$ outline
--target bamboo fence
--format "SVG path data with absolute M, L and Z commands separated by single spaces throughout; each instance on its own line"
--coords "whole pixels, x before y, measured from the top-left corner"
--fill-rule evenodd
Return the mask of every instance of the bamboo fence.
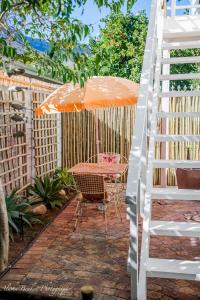
M 31 183 L 33 176 L 43 176 L 47 174 L 51 174 L 55 169 L 57 165 L 57 119 L 55 115 L 51 115 L 40 118 L 36 117 L 34 113 L 35 107 L 41 103 L 57 86 L 31 78 L 27 78 L 22 76 L 13 76 L 10 78 L 0 71 L 0 174 L 5 192 L 7 193 L 14 189 L 22 189 Z M 10 91 L 9 88 L 15 86 L 26 88 L 18 92 Z
M 94 113 L 90 111 L 80 111 L 82 112 L 66 113 L 63 114 L 63 124 L 62 128 L 63 136 L 63 146 L 62 155 L 63 166 L 69 168 L 77 163 L 87 161 L 88 159 L 96 154 L 96 130 Z M 126 107 L 121 107 L 101 109 L 96 110 L 95 114 L 98 121 L 100 145 L 100 152 L 114 152 L 119 153 L 127 158 L 130 150 L 132 130 L 134 123 L 135 107 L 131 106 Z
M 96 145 L 95 126 L 94 113 L 87 111 L 81 111 L 83 112 L 67 113 L 63 114 L 63 121 L 62 125 L 63 139 L 62 159 L 64 168 L 68 168 L 80 162 L 85 162 L 89 158 L 96 154 Z M 99 129 L 99 136 L 101 141 L 100 146 L 100 152 L 112 152 L 119 153 L 128 159 L 130 150 L 134 127 L 135 113 L 135 107 L 131 106 L 123 107 L 100 109 L 96 110 L 95 114 L 98 119 Z M 200 160 L 199 142 L 166 142 L 167 154 L 167 159 L 187 159 L 188 147 L 190 150 L 190 155 L 191 159 Z M 182 118 L 172 117 L 168 122 L 169 134 L 200 134 L 200 119 L 186 117 Z M 171 98 L 169 102 L 169 111 L 174 112 L 181 112 L 200 111 L 200 97 L 186 97 L 184 98 Z M 172 186 L 176 185 L 175 169 L 169 169 L 167 173 L 167 179 L 168 185 Z M 154 175 L 154 185 L 160 185 L 161 181 L 161 170 L 156 168 Z M 161 159 L 161 143 L 156 143 L 156 155 L 157 159 Z M 160 121 L 158 121 L 158 129 L 161 133 L 162 126 Z

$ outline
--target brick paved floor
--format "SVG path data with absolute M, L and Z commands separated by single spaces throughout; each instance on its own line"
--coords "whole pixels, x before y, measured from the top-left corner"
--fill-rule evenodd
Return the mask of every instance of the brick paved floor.
M 96 210 L 94 206 L 89 207 L 88 212 L 88 217 L 83 218 L 79 232 L 72 232 L 73 223 L 72 218 L 75 207 L 75 199 L 70 204 L 40 236 L 34 244 L 6 275 L 0 280 L 0 287 L 13 287 L 19 289 L 29 289 L 43 293 L 78 297 L 81 285 L 89 284 L 94 287 L 96 294 L 96 299 L 108 300 L 121 299 L 130 299 L 130 280 L 126 270 L 126 266 L 128 247 L 129 224 L 126 219 L 125 208 L 125 204 L 123 207 L 123 224 L 116 216 L 113 209 L 109 209 L 109 238 L 105 238 L 104 224 L 103 217 L 100 212 Z M 180 280 L 156 279 L 150 279 L 148 282 L 148 300 L 155 300 L 160 299 L 167 300 L 196 300 L 200 299 L 200 283 Z M 151 255 L 163 258 L 200 259 L 200 244 L 199 240 L 192 238 L 185 238 L 153 237 L 151 244 Z M 200 212 L 200 207 L 198 203 L 194 201 L 188 206 L 177 201 L 172 204 L 165 202 L 162 205 L 158 200 L 153 207 L 153 215 L 155 219 L 170 220 L 184 220 L 189 221 L 192 217 Z

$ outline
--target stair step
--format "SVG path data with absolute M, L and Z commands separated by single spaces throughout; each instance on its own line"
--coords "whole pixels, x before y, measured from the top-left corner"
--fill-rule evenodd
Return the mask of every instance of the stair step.
M 185 9 L 183 10 L 188 9 L 200 8 L 200 5 L 177 5 L 176 8 L 176 10 L 182 10 Z
M 156 135 L 155 137 L 155 141 L 160 142 L 170 141 L 185 142 L 200 142 L 200 135 L 169 135 L 159 134 L 161 135 Z
M 184 201 L 187 200 L 196 201 L 200 200 L 200 190 L 185 189 L 171 188 L 153 188 L 152 191 L 152 199 L 157 200 L 162 200 L 160 199 L 167 200 L 180 200 Z
M 196 40 L 198 41 L 189 41 L 179 42 L 163 43 L 163 49 L 165 50 L 182 49 L 191 49 L 200 48 L 200 41 Z
M 191 97 L 200 96 L 200 91 L 195 90 L 193 91 L 177 91 L 161 92 L 160 91 L 159 96 L 163 98 L 170 97 Z
M 191 56 L 189 57 L 178 57 L 166 58 L 162 58 L 161 63 L 164 64 L 176 64 L 193 63 L 199 63 L 200 61 L 200 56 Z
M 196 237 L 200 237 L 200 223 L 190 222 L 184 222 L 164 221 L 151 221 L 150 226 L 150 231 L 151 235 L 171 236 L 177 236 Z
M 191 168 L 200 169 L 200 161 L 198 160 L 154 160 L 153 163 L 154 168 Z
M 200 281 L 200 261 L 191 261 L 183 260 L 169 259 L 165 259 L 149 258 L 147 262 L 147 276 L 150 277 L 168 278 L 179 279 L 193 280 Z
M 183 80 L 196 79 L 200 79 L 200 73 L 186 73 L 184 74 L 176 74 L 162 75 L 160 76 L 160 80 L 164 81 L 169 80 Z
M 165 18 L 164 23 L 163 38 L 168 40 L 165 41 L 169 41 L 169 39 L 174 39 L 174 41 L 180 41 L 180 39 L 188 40 L 189 39 L 193 38 L 193 41 L 199 37 L 200 26 L 200 22 L 199 15 L 193 15 L 195 16 L 183 14 L 185 15 L 176 15 L 174 18 Z M 180 5 L 176 5 L 176 10 L 180 9 Z M 192 2 L 188 0 L 187 2 Z M 177 2 L 178 1 L 174 0 L 175 1 Z M 179 14 L 179 10 L 178 13 Z
M 175 118 L 186 117 L 195 117 L 199 118 L 200 116 L 200 112 L 158 112 L 157 115 L 158 118 L 167 118 L 171 117 Z

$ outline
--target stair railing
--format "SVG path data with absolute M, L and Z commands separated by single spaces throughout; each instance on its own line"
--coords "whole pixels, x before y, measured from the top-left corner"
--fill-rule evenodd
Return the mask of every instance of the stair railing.
M 161 9 L 164 16 L 165 4 L 163 0 L 152 0 L 150 17 L 146 42 L 142 72 L 140 83 L 140 87 L 134 129 L 134 133 L 132 141 L 132 145 L 129 158 L 129 164 L 126 195 L 127 211 L 130 221 L 130 244 L 128 258 L 128 270 L 131 275 L 131 300 L 137 300 L 138 275 L 138 214 L 143 214 L 143 209 L 146 186 L 146 173 L 149 136 L 153 94 L 154 75 L 155 67 L 157 43 L 157 34 L 159 29 L 158 18 Z

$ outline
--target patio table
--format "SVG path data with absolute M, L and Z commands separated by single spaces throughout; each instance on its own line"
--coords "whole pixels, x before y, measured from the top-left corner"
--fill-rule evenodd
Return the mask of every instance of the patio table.
M 68 171 L 72 173 L 84 173 L 91 174 L 110 175 L 115 175 L 120 174 L 121 176 L 125 172 L 127 168 L 127 164 L 117 163 L 78 163 L 70 169 Z

